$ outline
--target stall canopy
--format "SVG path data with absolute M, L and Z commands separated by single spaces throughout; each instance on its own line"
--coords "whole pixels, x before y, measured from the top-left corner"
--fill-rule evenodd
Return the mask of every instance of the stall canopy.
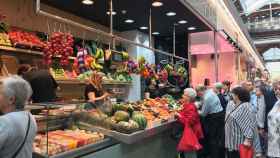
M 207 32 L 191 33 L 189 37 L 190 43 L 190 51 L 192 55 L 205 54 L 214 54 L 215 52 L 215 44 L 216 42 L 217 52 L 220 53 L 235 52 L 235 47 L 223 36 L 218 32 L 210 31 L 205 31 Z M 215 39 L 214 34 L 216 34 L 216 41 Z

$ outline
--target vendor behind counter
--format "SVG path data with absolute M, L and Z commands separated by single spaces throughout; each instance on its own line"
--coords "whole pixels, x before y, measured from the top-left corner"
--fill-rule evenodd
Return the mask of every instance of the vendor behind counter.
M 33 68 L 29 65 L 22 65 L 18 70 L 18 75 L 22 76 L 23 78 L 29 82 L 32 88 L 33 92 L 32 99 L 33 103 L 50 102 L 51 102 L 55 101 L 57 97 L 56 95 L 56 91 L 58 87 L 58 85 L 54 78 L 53 77 L 49 72 L 48 70 L 39 70 L 35 68 Z

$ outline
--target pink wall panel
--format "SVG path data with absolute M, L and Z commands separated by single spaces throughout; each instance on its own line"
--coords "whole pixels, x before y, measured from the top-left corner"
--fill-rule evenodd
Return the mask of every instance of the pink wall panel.
M 192 68 L 192 85 L 195 86 L 199 84 L 203 84 L 205 78 L 209 78 L 211 83 L 211 85 L 216 82 L 215 81 L 215 60 L 211 59 L 211 55 L 197 55 L 197 66 L 196 68 Z M 233 53 L 221 53 L 219 57 L 219 81 L 221 82 L 224 80 L 229 80 L 235 83 L 237 82 L 237 76 L 235 68 L 235 54 Z
M 197 66 L 196 68 L 192 68 L 192 85 L 195 86 L 199 84 L 203 84 L 205 78 L 209 78 L 211 83 L 211 84 L 215 82 L 215 69 L 214 60 L 211 59 L 211 55 L 197 55 Z
M 219 61 L 219 81 L 229 80 L 235 83 L 236 83 L 238 78 L 237 75 L 236 69 L 235 56 L 236 54 L 232 52 L 230 53 L 224 53 L 220 54 Z

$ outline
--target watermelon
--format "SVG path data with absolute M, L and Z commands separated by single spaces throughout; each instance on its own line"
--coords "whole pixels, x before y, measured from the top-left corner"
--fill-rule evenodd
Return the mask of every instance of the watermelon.
M 138 123 L 140 129 L 145 129 L 147 126 L 147 120 L 145 116 L 143 114 L 139 113 L 134 113 L 132 117 L 132 120 Z
M 117 111 L 116 113 L 115 111 L 114 117 L 117 122 L 123 121 L 127 121 L 125 122 L 129 121 L 129 114 L 125 111 Z
M 119 111 L 124 111 L 129 112 L 132 116 L 132 114 L 134 110 L 133 106 L 129 104 L 124 105 L 126 104 L 114 104 L 113 106 L 113 110 L 114 112 Z

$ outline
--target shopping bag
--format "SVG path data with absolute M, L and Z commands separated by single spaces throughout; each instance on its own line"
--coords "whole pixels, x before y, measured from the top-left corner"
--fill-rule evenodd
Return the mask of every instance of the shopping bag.
M 198 139 L 191 128 L 187 126 L 185 126 L 183 133 L 183 135 L 178 145 L 177 150 L 180 151 L 184 152 L 187 151 L 197 151 L 201 149 L 202 149 L 202 147 L 199 142 Z
M 249 147 L 244 145 L 245 144 L 242 144 L 239 146 L 240 158 L 253 158 L 254 154 L 254 150 L 253 147 Z

